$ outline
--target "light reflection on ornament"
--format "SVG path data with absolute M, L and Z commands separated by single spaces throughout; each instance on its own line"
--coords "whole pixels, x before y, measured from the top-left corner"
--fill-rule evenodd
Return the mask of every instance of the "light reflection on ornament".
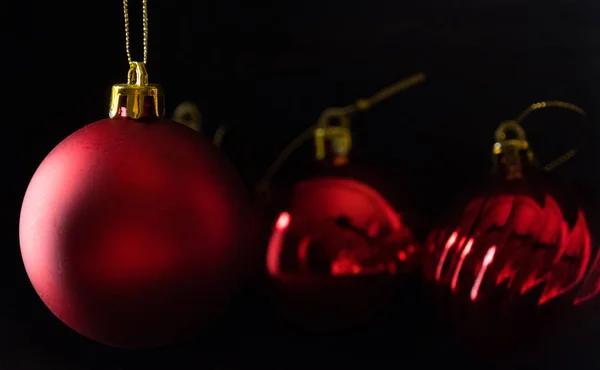
M 290 211 L 281 213 L 276 222 L 269 243 L 267 253 L 267 270 L 271 276 L 314 274 L 336 276 L 364 274 L 393 274 L 405 267 L 397 266 L 409 264 L 418 258 L 416 243 L 410 230 L 403 225 L 400 217 L 386 201 L 373 189 L 355 180 L 339 178 L 325 178 L 301 182 L 294 188 L 295 194 Z
M 470 238 L 467 244 L 461 253 L 460 259 L 459 260 L 457 264 L 457 266 L 452 278 L 451 289 L 455 291 L 459 276 L 461 270 L 465 259 L 470 252 L 473 244 L 473 238 Z
M 279 217 L 276 224 L 276 229 L 284 229 L 288 227 L 291 220 L 289 213 L 285 212 L 284 211 Z
M 428 262 L 426 274 L 442 285 L 449 282 L 451 291 L 459 292 L 464 288 L 469 288 L 471 300 L 476 301 L 479 295 L 489 293 L 490 288 L 502 286 L 506 289 L 519 295 L 524 295 L 541 284 L 546 284 L 538 301 L 539 306 L 567 292 L 582 282 L 589 263 L 591 254 L 591 243 L 586 219 L 582 211 L 578 210 L 576 224 L 570 228 L 554 198 L 546 193 L 542 207 L 537 201 L 526 195 L 500 195 L 474 199 L 466 207 L 453 232 L 433 232 L 427 245 L 434 246 L 429 251 L 433 259 Z M 435 269 L 434 274 L 427 270 Z
M 496 246 L 491 246 L 486 253 L 474 283 L 471 289 L 470 293 L 470 297 L 472 301 L 476 300 L 478 296 L 480 287 L 485 273 L 492 262 L 493 262 L 496 250 Z

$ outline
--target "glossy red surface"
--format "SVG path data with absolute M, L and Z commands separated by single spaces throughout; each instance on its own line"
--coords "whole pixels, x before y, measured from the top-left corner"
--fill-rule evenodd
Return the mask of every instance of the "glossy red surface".
M 210 323 L 230 297 L 239 273 L 250 226 L 250 215 L 245 191 L 233 168 L 212 145 L 185 126 L 170 121 L 142 122 L 105 119 L 80 129 L 58 145 L 39 166 L 28 187 L 21 210 L 20 235 L 22 257 L 31 282 L 42 300 L 59 319 L 78 332 L 94 340 L 121 347 L 140 347 L 161 345 L 189 334 L 198 327 Z
M 425 270 L 427 277 L 449 287 L 454 294 L 467 296 L 470 301 L 477 301 L 495 295 L 498 288 L 506 292 L 506 299 L 529 295 L 542 305 L 569 292 L 581 283 L 589 266 L 592 253 L 591 239 L 585 215 L 579 209 L 574 225 L 570 226 L 565 219 L 561 208 L 553 197 L 546 194 L 541 203 L 527 195 L 498 194 L 487 198 L 479 197 L 472 200 L 457 219 L 433 232 L 427 245 L 429 253 Z M 532 297 L 530 292 L 538 292 Z
M 267 268 L 270 274 L 276 277 L 293 275 L 342 276 L 353 275 L 394 274 L 413 268 L 417 259 L 419 246 L 408 226 L 403 224 L 402 217 L 374 188 L 353 179 L 332 176 L 299 182 L 293 189 L 289 212 L 281 213 L 274 227 L 267 253 Z
M 397 281 L 394 276 L 413 271 L 419 262 L 420 248 L 409 227 L 403 223 L 402 216 L 375 189 L 355 179 L 339 177 L 323 177 L 299 182 L 294 188 L 288 211 L 281 212 L 274 224 L 267 251 L 266 266 L 275 286 L 275 299 L 287 322 L 303 331 L 316 332 L 330 332 L 360 326 L 383 312 L 394 295 Z

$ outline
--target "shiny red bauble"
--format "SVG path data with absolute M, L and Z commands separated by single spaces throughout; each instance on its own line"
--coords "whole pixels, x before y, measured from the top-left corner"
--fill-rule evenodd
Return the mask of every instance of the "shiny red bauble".
M 532 181 L 521 180 L 505 181 L 496 178 L 494 183 L 469 201 L 453 219 L 431 234 L 428 246 L 431 254 L 426 269 L 427 276 L 441 284 L 446 284 L 454 294 L 463 296 L 474 303 L 479 303 L 496 295 L 498 291 L 502 291 L 506 300 L 517 301 L 526 299 L 538 306 L 542 306 L 565 295 L 570 296 L 567 301 L 573 301 L 572 291 L 582 283 L 592 256 L 591 238 L 585 213 L 572 198 L 551 188 L 551 176 L 539 176 Z
M 141 347 L 162 345 L 188 335 L 194 330 L 211 322 L 231 297 L 242 267 L 240 263 L 250 227 L 250 213 L 245 190 L 235 171 L 214 146 L 183 125 L 164 120 L 145 122 L 123 119 L 106 119 L 80 129 L 60 143 L 42 162 L 29 184 L 22 207 L 20 222 L 21 251 L 27 273 L 40 298 L 60 320 L 79 333 L 99 342 L 122 347 Z
M 412 214 L 402 201 L 396 202 L 383 194 L 394 194 L 383 181 L 379 181 L 377 174 L 352 165 L 323 170 L 296 183 L 288 194 L 284 195 L 273 203 L 274 221 L 265 227 L 270 233 L 265 257 L 266 268 L 274 289 L 273 300 L 287 323 L 304 332 L 318 333 L 346 331 L 364 327 L 377 317 L 391 309 L 391 303 L 397 291 L 420 264 L 421 246 L 414 234 Z M 402 209 L 400 213 L 393 204 Z
M 517 350 L 527 352 L 543 341 L 566 320 L 578 314 L 573 304 L 590 266 L 594 252 L 591 233 L 586 216 L 585 202 L 581 202 L 572 187 L 548 173 L 527 173 L 525 178 L 508 181 L 500 176 L 494 176 L 478 191 L 473 193 L 432 232 L 426 245 L 427 254 L 424 265 L 425 277 L 436 285 L 434 303 L 453 325 L 452 332 L 469 341 L 463 346 L 479 354 L 507 354 Z

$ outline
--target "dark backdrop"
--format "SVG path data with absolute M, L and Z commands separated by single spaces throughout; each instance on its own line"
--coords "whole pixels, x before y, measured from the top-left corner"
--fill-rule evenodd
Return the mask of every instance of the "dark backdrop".
M 426 185 L 416 197 L 426 210 L 436 210 L 460 190 L 462 182 L 485 175 L 489 168 L 493 130 L 502 120 L 515 118 L 529 103 L 556 98 L 580 105 L 597 121 L 600 75 L 600 3 L 592 0 L 380 1 L 330 0 L 293 2 L 256 0 L 184 1 L 150 0 L 150 80 L 164 85 L 169 113 L 184 99 L 199 104 L 208 134 L 227 121 L 234 127 L 227 139 L 226 153 L 240 170 L 247 184 L 251 187 L 285 144 L 316 119 L 324 107 L 348 104 L 410 74 L 421 71 L 429 75 L 427 82 L 386 102 L 357 118 L 357 154 L 374 161 L 386 159 L 413 180 Z M 180 368 L 198 353 L 198 347 L 176 352 L 177 366 L 167 354 L 153 362 L 142 356 L 106 349 L 77 338 L 48 313 L 29 284 L 21 262 L 18 245 L 18 218 L 20 203 L 31 175 L 45 155 L 68 134 L 107 115 L 109 87 L 127 77 L 121 1 L 68 2 L 31 0 L 6 5 L 3 24 L 5 69 L 2 96 L 5 133 L 4 155 L 6 166 L 2 255 L 0 261 L 4 293 L 0 321 L 0 342 L 6 350 L 0 356 L 1 369 L 61 369 L 73 362 L 76 369 Z M 541 118 L 532 118 L 530 132 L 538 155 L 546 161 L 561 153 L 578 134 L 577 118 L 564 114 L 562 124 L 546 125 Z M 559 171 L 592 195 L 600 180 L 595 164 L 598 151 L 593 149 L 597 130 L 594 126 L 589 148 Z M 573 336 L 572 348 L 588 343 L 585 350 L 547 349 L 562 359 L 595 368 L 599 365 L 593 353 L 595 340 L 600 344 L 600 332 L 592 328 Z M 131 1 L 133 55 L 140 54 L 139 2 Z M 562 366 L 542 355 L 546 362 L 536 362 L 540 368 Z M 291 163 L 307 161 L 298 155 Z M 253 367 L 250 362 L 239 368 Z

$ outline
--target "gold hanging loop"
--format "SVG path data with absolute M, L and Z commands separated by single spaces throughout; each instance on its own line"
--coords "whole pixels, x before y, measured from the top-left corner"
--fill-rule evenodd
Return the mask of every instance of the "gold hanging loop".
M 543 102 L 538 102 L 531 105 L 524 110 L 517 119 L 516 122 L 521 125 L 525 118 L 529 116 L 533 112 L 541 109 L 550 108 L 558 108 L 565 109 L 578 114 L 585 118 L 587 122 L 588 117 L 587 113 L 580 107 L 571 103 L 560 101 L 541 101 Z M 544 166 L 543 169 L 546 171 L 551 171 L 557 167 L 565 163 L 573 157 L 580 151 L 580 147 L 574 147 Z
M 348 158 L 352 145 L 352 138 L 350 124 L 350 119 L 347 111 L 342 108 L 328 108 L 322 114 L 314 130 L 315 158 L 318 160 L 324 160 L 329 150 L 334 155 L 333 162 L 334 165 L 343 165 L 348 163 Z M 334 125 L 333 121 L 337 121 Z
M 512 180 L 521 178 L 523 174 L 523 169 L 525 165 L 534 163 L 534 156 L 529 146 L 524 129 L 515 121 L 504 121 L 497 129 L 495 133 L 495 142 L 493 148 L 493 154 L 495 169 L 497 171 L 501 165 L 506 171 L 506 176 L 507 180 Z
M 109 112 L 109 118 L 145 119 L 160 118 L 164 117 L 165 112 L 164 95 L 160 85 L 149 84 L 148 74 L 146 68 L 148 49 L 148 9 L 147 0 L 142 0 L 143 36 L 143 58 L 141 62 L 132 60 L 130 49 L 129 20 L 128 0 L 123 0 L 123 4 L 125 27 L 125 36 L 126 52 L 129 65 L 128 75 L 126 84 L 117 84 L 112 87 Z
M 323 160 L 327 157 L 328 142 L 331 154 L 333 154 L 333 165 L 344 165 L 348 163 L 348 156 L 352 147 L 351 122 L 351 116 L 356 113 L 365 111 L 379 103 L 392 97 L 398 93 L 425 81 L 426 77 L 425 73 L 418 73 L 401 80 L 381 90 L 374 95 L 368 98 L 358 99 L 354 104 L 344 107 L 332 107 L 324 110 L 319 119 L 314 131 L 315 157 L 318 160 Z M 337 124 L 332 124 L 332 121 L 337 121 Z

